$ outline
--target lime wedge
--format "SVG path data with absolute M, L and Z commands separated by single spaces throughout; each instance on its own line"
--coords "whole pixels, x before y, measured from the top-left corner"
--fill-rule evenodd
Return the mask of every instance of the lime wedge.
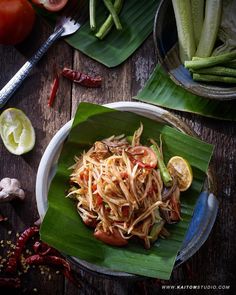
M 177 179 L 177 180 L 180 191 L 186 191 L 191 185 L 193 180 L 193 176 L 192 169 L 190 165 L 187 160 L 179 156 L 173 156 L 169 161 L 167 165 L 167 168 L 170 174 L 178 178 Z
M 20 155 L 28 152 L 34 148 L 35 142 L 35 132 L 30 120 L 21 110 L 14 108 L 9 108 L 4 111 L 0 116 L 0 134 L 4 144 L 8 151 L 16 155 Z

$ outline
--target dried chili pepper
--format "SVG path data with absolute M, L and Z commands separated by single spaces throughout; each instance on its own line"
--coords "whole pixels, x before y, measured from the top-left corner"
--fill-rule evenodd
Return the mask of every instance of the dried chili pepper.
M 100 76 L 94 77 L 92 77 L 86 74 L 79 71 L 72 70 L 67 68 L 64 68 L 61 73 L 62 75 L 70 80 L 79 84 L 86 87 L 92 87 L 97 88 L 95 87 L 100 87 L 102 83 L 102 79 Z
M 17 268 L 17 264 L 19 263 L 21 254 L 23 250 L 26 243 L 29 239 L 31 237 L 37 233 L 39 232 L 39 228 L 35 226 L 27 229 L 18 237 L 14 251 L 10 257 L 7 263 L 7 267 L 6 272 L 8 273 L 12 273 L 16 272 Z
M 58 88 L 59 88 L 59 75 L 57 72 L 53 82 L 51 91 L 50 96 L 48 102 L 48 106 L 51 107 L 52 107 L 53 104 L 55 100 Z
M 21 287 L 21 282 L 19 278 L 17 277 L 0 277 L 0 287 L 5 288 L 16 288 L 16 289 Z
M 48 265 L 61 266 L 68 270 L 69 272 L 70 270 L 70 264 L 64 259 L 60 257 L 52 255 L 48 255 L 44 256 L 37 254 L 30 256 L 25 259 L 25 263 L 28 264 L 36 264 L 40 265 L 44 264 Z
M 43 256 L 50 254 L 51 255 L 61 256 L 60 252 L 58 251 L 54 248 L 48 245 L 48 244 L 41 241 L 36 241 L 33 246 L 33 249 L 35 253 Z

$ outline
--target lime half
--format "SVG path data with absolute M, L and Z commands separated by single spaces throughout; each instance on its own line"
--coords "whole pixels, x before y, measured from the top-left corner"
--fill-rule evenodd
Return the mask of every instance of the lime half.
M 180 191 L 186 191 L 191 185 L 193 180 L 193 176 L 192 169 L 190 165 L 187 160 L 179 156 L 173 156 L 169 161 L 167 165 L 167 168 L 170 174 L 176 177 Z
M 8 151 L 16 155 L 20 155 L 28 152 L 34 148 L 35 142 L 35 132 L 30 120 L 21 110 L 14 108 L 9 108 L 4 111 L 0 116 L 0 134 L 4 144 Z

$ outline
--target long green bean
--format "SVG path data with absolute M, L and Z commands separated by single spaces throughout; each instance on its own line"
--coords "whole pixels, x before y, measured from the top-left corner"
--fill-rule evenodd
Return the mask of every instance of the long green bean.
M 105 5 L 109 11 L 112 17 L 117 30 L 122 30 L 122 26 L 119 19 L 118 15 L 115 8 L 114 7 L 111 1 L 109 0 L 103 0 L 103 1 Z
M 184 64 L 186 68 L 193 70 L 210 67 L 212 66 L 224 64 L 233 60 L 236 59 L 236 51 L 234 51 L 232 52 L 223 54 L 209 57 L 201 58 L 196 58 L 196 60 L 194 56 L 191 61 L 186 61 Z
M 97 33 L 95 35 L 98 39 L 102 40 L 110 31 L 114 23 L 111 14 L 110 14 L 102 25 L 99 29 Z M 114 9 L 115 9 L 117 14 L 119 14 L 122 8 L 124 0 L 115 0 L 114 5 Z
M 157 157 L 158 166 L 160 170 L 161 177 L 166 187 L 170 187 L 172 185 L 173 181 L 171 175 L 170 175 L 168 170 L 165 164 L 164 163 L 162 156 L 158 147 L 154 144 L 150 146 L 152 147 L 151 148 L 155 153 Z
M 236 77 L 236 69 L 222 66 L 212 66 L 214 67 L 200 69 L 195 71 L 194 72 L 194 73 L 203 74 L 215 75 L 219 76 L 232 77 Z
M 96 20 L 95 16 L 96 12 L 96 0 L 89 0 L 89 9 L 90 23 L 90 27 L 92 31 L 96 30 Z
M 224 63 L 223 65 L 227 67 L 233 68 L 236 69 L 236 60 L 232 60 L 232 61 Z
M 236 82 L 236 77 L 227 77 L 223 76 L 211 75 L 203 74 L 193 73 L 193 79 L 194 81 L 211 82 L 219 82 L 224 83 L 235 84 Z

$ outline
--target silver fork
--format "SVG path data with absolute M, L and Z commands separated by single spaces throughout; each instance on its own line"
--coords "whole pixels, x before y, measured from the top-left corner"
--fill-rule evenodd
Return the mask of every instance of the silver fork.
M 81 26 L 85 22 L 88 15 L 88 1 L 84 0 L 79 2 L 78 1 L 70 1 L 65 8 L 63 15 L 59 18 L 57 22 L 53 33 L 49 37 L 46 41 L 38 50 L 20 69 L 5 86 L 1 89 L 0 94 L 0 108 L 2 108 L 9 99 L 22 83 L 29 74 L 33 67 L 38 62 L 48 49 L 55 41 L 61 37 L 69 35 L 75 33 Z

